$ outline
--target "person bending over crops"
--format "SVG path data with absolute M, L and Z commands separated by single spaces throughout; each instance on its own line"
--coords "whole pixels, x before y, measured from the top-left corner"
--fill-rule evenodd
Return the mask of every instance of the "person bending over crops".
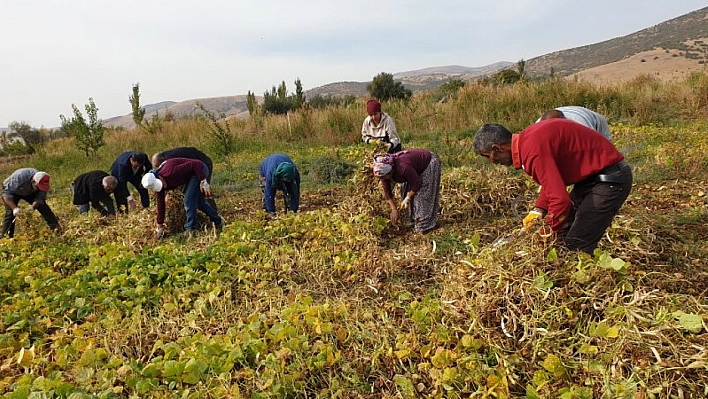
M 368 144 L 373 140 L 377 140 L 386 143 L 388 147 L 388 153 L 394 153 L 402 150 L 401 141 L 396 129 L 395 123 L 392 117 L 381 110 L 381 104 L 375 99 L 367 100 L 367 111 L 368 115 L 364 120 L 361 133 L 363 141 Z
M 5 214 L 0 237 L 13 237 L 14 235 L 16 217 L 22 213 L 22 209 L 18 206 L 21 199 L 31 204 L 30 210 L 37 210 L 42 216 L 51 229 L 56 230 L 60 227 L 57 218 L 46 202 L 46 197 L 50 187 L 50 176 L 45 172 L 32 168 L 22 168 L 16 170 L 7 178 L 3 182 L 3 187 L 2 196 L 5 207 Z
M 110 168 L 110 174 L 118 179 L 118 185 L 115 190 L 114 194 L 118 211 L 127 213 L 129 209 L 136 209 L 136 204 L 132 197 L 128 188 L 127 184 L 130 183 L 138 190 L 143 208 L 150 207 L 148 191 L 143 188 L 140 183 L 142 178 L 152 167 L 145 153 L 129 151 L 119 155 Z
M 260 179 L 260 186 L 262 193 L 262 206 L 268 213 L 272 217 L 276 216 L 275 196 L 278 190 L 283 192 L 285 200 L 285 211 L 292 210 L 290 211 L 297 212 L 299 208 L 300 198 L 300 174 L 294 162 L 285 154 L 271 154 L 261 162 L 259 171 Z
M 194 159 L 202 161 L 208 167 L 207 181 L 210 185 L 212 183 L 213 165 L 212 159 L 203 152 L 194 147 L 179 147 L 165 151 L 156 153 L 152 157 L 152 166 L 157 169 L 166 160 L 174 158 L 183 158 Z M 218 209 L 214 197 L 208 197 L 206 200 L 211 207 L 218 211 Z
M 565 106 L 545 111 L 542 115 L 536 122 L 543 120 L 558 118 L 571 120 L 581 124 L 599 133 L 608 140 L 612 142 L 611 132 L 609 126 L 605 117 L 589 109 L 579 106 Z
M 385 197 L 391 208 L 390 218 L 392 223 L 396 223 L 399 216 L 399 210 L 406 210 L 408 221 L 413 224 L 415 232 L 425 233 L 435 228 L 439 211 L 439 204 L 441 173 L 441 165 L 437 155 L 425 149 L 411 149 L 392 154 L 379 154 L 374 157 L 373 168 L 373 174 L 378 177 L 382 185 Z M 393 198 L 392 187 L 392 182 L 404 183 L 401 192 L 402 201 L 398 206 Z
M 534 208 L 524 219 L 523 224 L 526 229 L 543 216 L 552 230 L 567 248 L 592 254 L 603 234 L 631 192 L 633 177 L 631 168 L 611 142 L 581 124 L 563 119 L 549 119 L 529 126 L 518 134 L 513 134 L 503 126 L 496 124 L 485 124 L 475 133 L 474 148 L 476 153 L 494 163 L 522 169 L 542 187 Z M 569 185 L 575 185 L 569 194 L 565 187 Z
M 89 205 L 99 212 L 104 216 L 115 217 L 115 207 L 111 196 L 118 184 L 117 178 L 103 171 L 95 170 L 80 175 L 72 182 L 73 204 L 78 206 L 79 215 L 89 211 Z
M 186 216 L 185 230 L 190 233 L 198 229 L 197 220 L 197 210 L 199 209 L 207 215 L 218 230 L 223 227 L 224 221 L 215 209 L 206 202 L 206 197 L 211 196 L 211 187 L 207 180 L 208 168 L 202 161 L 184 158 L 172 158 L 164 162 L 157 170 L 151 171 L 144 175 L 142 179 L 142 186 L 146 189 L 156 192 L 157 202 L 157 220 L 156 237 L 163 238 L 165 231 L 165 192 L 185 185 L 184 194 L 184 205 Z

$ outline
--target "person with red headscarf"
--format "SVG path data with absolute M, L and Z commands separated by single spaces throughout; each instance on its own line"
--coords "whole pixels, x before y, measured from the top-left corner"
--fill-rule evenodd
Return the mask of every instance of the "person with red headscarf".
M 368 144 L 373 140 L 377 140 L 386 143 L 388 147 L 388 153 L 394 153 L 402 150 L 401 141 L 396 129 L 395 123 L 392 117 L 381 110 L 381 104 L 375 99 L 367 100 L 367 109 L 368 117 L 364 120 L 362 128 L 362 141 Z

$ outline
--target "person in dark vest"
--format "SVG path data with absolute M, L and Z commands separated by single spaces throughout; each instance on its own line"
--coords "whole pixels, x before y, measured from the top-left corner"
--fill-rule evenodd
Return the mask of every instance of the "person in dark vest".
M 79 175 L 72 183 L 73 199 L 73 204 L 78 207 L 79 214 L 83 214 L 88 212 L 91 206 L 103 216 L 111 217 L 115 217 L 115 207 L 111 196 L 118 184 L 118 179 L 99 169 Z
M 119 212 L 127 212 L 136 208 L 137 206 L 126 184 L 130 183 L 136 188 L 140 196 L 142 207 L 146 209 L 150 205 L 148 192 L 141 185 L 141 179 L 152 167 L 146 153 L 133 151 L 128 151 L 119 155 L 110 168 L 110 174 L 118 179 L 118 185 L 115 190 L 114 195 Z

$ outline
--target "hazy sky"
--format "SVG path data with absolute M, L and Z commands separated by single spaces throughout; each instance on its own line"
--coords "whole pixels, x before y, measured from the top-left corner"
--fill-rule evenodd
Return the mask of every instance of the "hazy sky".
M 140 83 L 141 104 L 245 94 L 250 90 L 259 96 L 284 80 L 291 92 L 298 77 L 306 90 L 337 81 L 369 81 L 380 72 L 396 73 L 435 66 L 456 65 L 478 67 L 501 61 L 516 61 L 626 35 L 706 6 L 706 0 L 473 0 L 397 1 L 278 0 L 256 1 L 216 0 L 141 0 L 20 0 L 3 2 L 0 13 L 0 127 L 14 121 L 29 122 L 32 126 L 59 127 L 59 114 L 71 116 L 73 103 L 82 110 L 92 96 L 102 119 L 131 113 L 129 101 L 133 84 Z

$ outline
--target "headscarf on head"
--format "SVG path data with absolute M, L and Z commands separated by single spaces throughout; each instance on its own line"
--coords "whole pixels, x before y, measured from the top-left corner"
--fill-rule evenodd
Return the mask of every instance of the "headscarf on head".
M 274 189 L 282 189 L 286 194 L 291 196 L 295 195 L 299 195 L 299 188 L 296 179 L 296 170 L 294 165 L 289 162 L 280 162 L 273 172 L 271 184 Z M 283 179 L 290 180 L 286 183 Z
M 395 160 L 395 154 L 378 154 L 374 156 L 373 169 L 373 174 L 378 177 L 384 176 L 392 171 Z
M 372 115 L 378 112 L 381 112 L 381 105 L 378 100 L 372 99 L 367 101 L 367 111 L 368 115 Z

